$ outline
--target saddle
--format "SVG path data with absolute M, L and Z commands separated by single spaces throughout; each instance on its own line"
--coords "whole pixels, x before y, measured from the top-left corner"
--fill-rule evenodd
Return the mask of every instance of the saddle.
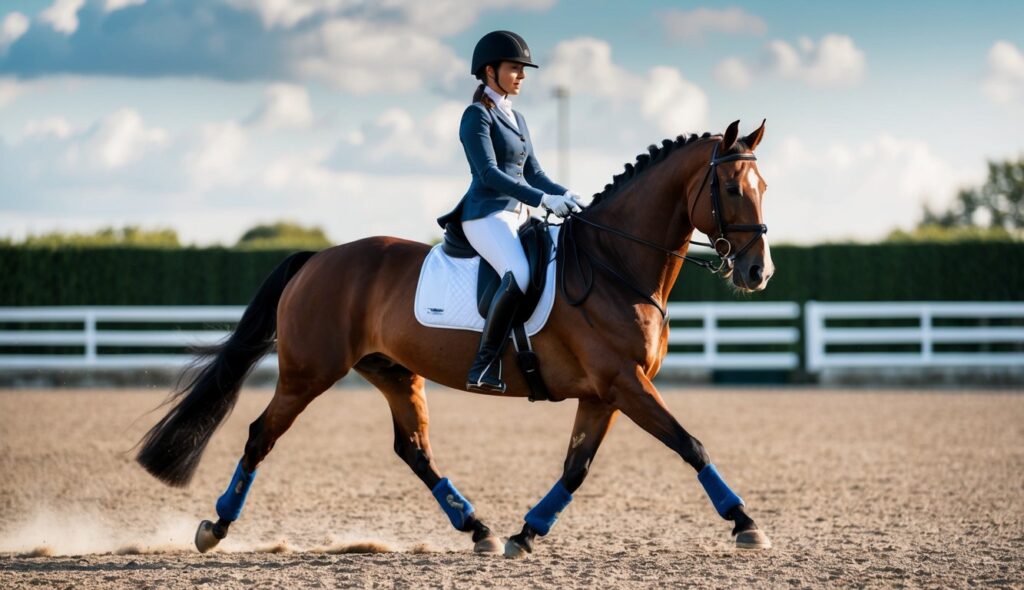
M 562 401 L 551 397 L 540 374 L 539 359 L 533 350 L 524 325 L 534 311 L 545 288 L 548 267 L 552 260 L 552 242 L 546 222 L 532 217 L 518 230 L 519 238 L 529 265 L 529 281 L 521 304 L 512 321 L 512 340 L 517 352 L 516 358 L 530 388 L 530 401 L 544 400 L 551 401 Z M 477 281 L 477 309 L 480 316 L 486 318 L 490 304 L 502 280 L 496 270 L 481 257 Z M 460 222 L 454 221 L 445 225 L 442 249 L 448 256 L 455 258 L 473 258 L 479 255 L 466 238 Z

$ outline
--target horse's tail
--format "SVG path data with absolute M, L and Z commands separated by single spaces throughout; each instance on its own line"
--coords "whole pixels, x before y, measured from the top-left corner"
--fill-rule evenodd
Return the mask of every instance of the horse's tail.
M 182 487 L 188 484 L 213 433 L 230 412 L 237 401 L 242 382 L 259 360 L 269 353 L 274 344 L 277 320 L 277 308 L 286 284 L 316 252 L 299 252 L 289 256 L 265 279 L 242 316 L 234 332 L 220 344 L 200 349 L 191 368 L 202 366 L 184 386 L 176 389 L 165 403 L 177 402 L 171 411 L 152 427 L 142 440 L 137 460 L 149 473 L 171 486 Z

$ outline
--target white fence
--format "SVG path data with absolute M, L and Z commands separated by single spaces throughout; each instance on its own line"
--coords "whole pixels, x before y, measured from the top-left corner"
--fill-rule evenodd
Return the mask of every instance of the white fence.
M 703 304 L 673 303 L 668 306 L 670 322 L 687 321 L 700 323 L 695 327 L 671 327 L 669 334 L 669 345 L 687 345 L 700 348 L 700 352 L 669 352 L 663 361 L 662 368 L 741 369 L 797 369 L 800 364 L 798 349 L 800 336 L 798 326 L 800 307 L 794 303 L 711 303 Z M 721 347 L 730 345 L 744 347 L 758 346 L 766 348 L 770 346 L 791 348 L 791 351 L 760 351 L 724 352 Z M 767 320 L 791 324 L 787 326 L 760 327 L 755 324 Z M 737 325 L 727 327 L 720 325 L 723 320 Z
M 1024 303 L 829 303 L 807 302 L 805 306 L 806 369 L 812 373 L 831 367 L 952 367 L 961 366 L 985 367 L 1024 366 Z M 905 351 L 892 350 L 897 347 Z
M 668 308 L 672 328 L 669 336 L 670 352 L 663 361 L 664 369 L 764 369 L 821 371 L 828 368 L 965 366 L 984 367 L 1024 366 L 1024 303 L 807 303 L 802 307 L 793 303 L 671 303 Z M 176 368 L 190 361 L 189 346 L 212 344 L 224 337 L 242 315 L 243 306 L 218 307 L 92 307 L 0 308 L 0 370 Z M 262 362 L 263 367 L 277 365 L 273 354 Z M 905 352 L 888 351 L 896 345 Z M 37 354 L 23 349 L 42 348 Z M 211 323 L 225 329 L 208 329 Z M 44 351 L 56 347 L 63 352 Z
M 175 307 L 147 307 L 40 307 L 0 308 L 0 325 L 10 325 L 15 328 L 0 328 L 0 348 L 60 347 L 68 349 L 71 353 L 0 353 L 0 369 L 101 369 L 172 368 L 184 366 L 192 359 L 187 349 L 192 346 L 213 344 L 228 334 L 228 330 L 208 330 L 182 329 L 183 324 L 223 324 L 232 330 L 244 310 L 243 306 Z M 133 351 L 133 349 L 173 349 L 173 352 Z M 276 356 L 264 360 L 263 364 L 276 364 Z M 114 348 L 117 352 L 104 352 L 104 348 Z

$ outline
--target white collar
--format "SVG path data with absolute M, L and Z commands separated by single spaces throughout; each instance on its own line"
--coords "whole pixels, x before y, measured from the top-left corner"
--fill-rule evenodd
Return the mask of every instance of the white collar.
M 484 91 L 499 108 L 511 117 L 512 117 L 512 103 L 507 97 L 503 97 L 489 86 L 485 85 Z

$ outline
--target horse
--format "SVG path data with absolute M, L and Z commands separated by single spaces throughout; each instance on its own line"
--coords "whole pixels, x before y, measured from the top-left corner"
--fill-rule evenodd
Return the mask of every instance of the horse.
M 774 271 L 761 213 L 765 185 L 753 153 L 764 136 L 765 122 L 748 136 L 740 137 L 738 120 L 722 134 L 684 135 L 647 149 L 595 197 L 588 209 L 564 219 L 559 238 L 558 289 L 549 320 L 531 342 L 545 365 L 544 379 L 554 399 L 576 399 L 578 405 L 561 479 L 525 516 L 522 529 L 503 544 L 438 467 L 430 445 L 425 379 L 461 391 L 480 337 L 472 331 L 427 328 L 414 319 L 414 291 L 429 245 L 392 237 L 370 237 L 315 252 L 296 252 L 281 262 L 258 289 L 230 337 L 200 353 L 186 383 L 169 396 L 170 411 L 143 436 L 136 459 L 149 473 L 170 486 L 187 486 L 212 435 L 232 409 L 250 369 L 276 345 L 280 370 L 274 394 L 266 409 L 251 423 L 243 454 L 226 491 L 216 502 L 217 522 L 202 521 L 194 539 L 201 553 L 214 548 L 239 516 L 260 463 L 308 404 L 353 369 L 381 391 L 393 413 L 394 450 L 433 494 L 455 529 L 472 535 L 473 551 L 517 558 L 533 552 L 537 537 L 545 537 L 586 477 L 600 444 L 621 412 L 691 465 L 720 517 L 734 524 L 732 535 L 738 548 L 769 548 L 772 542 L 748 513 L 743 500 L 725 483 L 703 445 L 674 418 L 653 383 L 668 346 L 668 319 L 664 307 L 683 264 L 695 229 L 709 236 L 720 262 L 713 268 L 741 292 L 763 290 Z M 521 373 L 506 370 L 507 390 L 497 396 L 528 397 L 531 391 Z M 513 352 L 506 347 L 502 361 L 511 366 Z

